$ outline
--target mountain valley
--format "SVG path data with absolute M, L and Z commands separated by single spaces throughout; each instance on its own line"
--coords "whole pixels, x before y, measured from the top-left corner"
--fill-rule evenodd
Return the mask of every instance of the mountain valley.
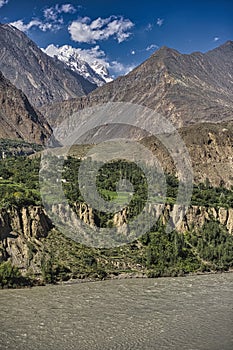
M 53 283 L 70 279 L 89 279 L 118 278 L 118 276 L 137 275 L 151 277 L 184 275 L 190 273 L 203 273 L 232 270 L 233 264 L 232 248 L 233 220 L 233 175 L 233 42 L 229 41 L 213 50 L 203 53 L 182 54 L 173 49 L 163 47 L 155 51 L 146 61 L 126 75 L 110 81 L 109 73 L 101 67 L 80 60 L 78 53 L 68 46 L 42 51 L 22 32 L 10 25 L 0 24 L 1 53 L 0 58 L 0 119 L 1 126 L 0 195 L 0 283 L 3 287 L 31 283 Z M 65 221 L 69 219 L 75 228 L 74 214 L 83 222 L 96 230 L 102 228 L 114 228 L 120 236 L 126 237 L 131 220 L 138 214 L 146 201 L 148 187 L 138 169 L 132 168 L 130 162 L 109 163 L 106 174 L 99 178 L 99 190 L 104 200 L 111 202 L 117 195 L 117 185 L 124 169 L 126 178 L 133 181 L 134 191 L 129 206 L 110 214 L 94 209 L 86 203 L 77 185 L 77 175 L 81 161 L 86 158 L 86 152 L 101 141 L 122 137 L 139 142 L 155 155 L 164 172 L 168 193 L 160 204 L 165 206 L 158 221 L 146 234 L 121 247 L 102 248 L 87 246 L 68 237 L 56 227 L 42 203 L 39 178 L 41 157 L 48 142 L 55 157 L 62 159 L 63 144 L 53 136 L 53 130 L 69 117 L 74 118 L 81 131 L 89 120 L 85 118 L 85 112 L 88 108 L 95 112 L 102 106 L 109 103 L 126 103 L 143 106 L 170 122 L 186 146 L 191 160 L 194 179 L 192 197 L 186 212 L 175 203 L 180 180 L 174 159 L 156 134 L 146 133 L 143 129 L 145 119 L 143 113 L 137 121 L 137 127 L 129 125 L 120 125 L 111 121 L 87 132 L 79 143 L 73 147 L 65 158 L 61 182 L 70 206 L 69 218 L 64 203 L 54 203 L 53 214 Z M 59 174 L 54 167 L 53 184 L 46 192 L 53 202 L 53 190 L 59 181 Z M 168 235 L 166 229 L 170 217 L 175 227 Z M 150 203 L 150 216 L 155 217 L 157 208 Z M 153 125 L 159 120 L 151 118 L 149 122 Z M 123 191 L 121 200 L 128 194 Z

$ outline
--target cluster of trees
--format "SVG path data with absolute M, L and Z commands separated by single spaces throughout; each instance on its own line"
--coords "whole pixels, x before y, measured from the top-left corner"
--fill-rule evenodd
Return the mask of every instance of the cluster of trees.
M 1 288 L 13 288 L 22 286 L 31 286 L 32 282 L 30 278 L 22 276 L 22 275 L 17 267 L 13 266 L 10 261 L 6 261 L 8 262 L 2 262 L 0 265 L 0 284 Z
M 92 165 L 93 169 L 99 167 L 99 172 L 96 180 L 96 184 L 100 194 L 105 200 L 112 200 L 116 198 L 118 182 L 122 179 L 128 180 L 131 184 L 133 193 L 129 207 L 130 216 L 137 215 L 139 210 L 144 206 L 150 191 L 150 201 L 154 199 L 159 200 L 158 195 L 166 190 L 166 198 L 160 197 L 161 202 L 174 203 L 177 196 L 179 185 L 179 179 L 172 174 L 165 174 L 166 184 L 161 183 L 161 174 L 156 171 L 148 165 L 145 173 L 137 164 L 126 161 L 119 160 L 105 164 L 96 161 Z M 193 187 L 193 192 L 190 204 L 209 207 L 222 207 L 229 208 L 233 207 L 233 189 L 229 189 L 222 187 L 211 187 L 208 180 L 203 184 L 195 184 Z M 84 201 L 79 190 L 78 177 L 77 175 L 81 161 L 70 157 L 65 163 L 65 167 L 64 176 L 67 180 L 65 187 L 68 197 L 73 201 Z M 149 188 L 148 177 L 155 188 Z M 125 194 L 123 189 L 121 193 L 123 198 Z M 90 173 L 92 168 L 88 166 Z M 86 182 L 88 183 L 88 174 Z M 126 187 L 125 192 L 128 192 Z M 163 187 L 164 184 L 167 188 Z M 158 184 L 156 188 L 156 183 Z
M 168 276 L 176 276 L 198 271 L 201 267 L 201 263 L 196 256 L 182 233 L 178 233 L 174 231 L 167 233 L 163 225 L 158 225 L 152 232 L 148 233 L 140 239 L 142 243 L 146 246 L 146 266 L 149 271 L 149 277 Z
M 193 249 L 196 253 L 202 260 L 207 262 L 206 267 L 215 270 L 227 270 L 233 266 L 233 236 L 229 234 L 224 226 L 215 221 L 210 221 L 205 223 L 201 229 L 187 233 L 187 238 L 189 242 Z
M 195 185 L 193 189 L 192 200 L 192 204 L 195 205 L 210 207 L 216 207 L 232 208 L 233 206 L 233 189 L 228 189 L 224 187 L 215 187 L 211 186 L 207 183 L 208 184 L 203 184 Z
M 149 270 L 149 275 L 153 277 L 158 276 L 171 276 L 182 275 L 187 273 L 201 271 L 201 272 L 216 271 L 226 271 L 233 267 L 233 238 L 221 224 L 213 220 L 206 223 L 201 229 L 183 233 L 179 233 L 175 231 L 167 233 L 164 226 L 158 224 L 156 228 L 139 239 L 146 248 L 146 265 Z
M 39 181 L 39 171 L 40 161 L 38 158 L 32 159 L 25 157 L 18 157 L 14 158 L 8 158 L 0 160 L 0 207 L 8 207 L 14 205 L 19 207 L 36 204 L 40 204 Z
M 0 139 L 0 158 L 4 158 L 3 159 L 14 156 L 20 156 L 33 154 L 33 153 L 41 150 L 42 148 L 43 147 L 37 144 L 32 144 L 22 140 L 1 139 Z

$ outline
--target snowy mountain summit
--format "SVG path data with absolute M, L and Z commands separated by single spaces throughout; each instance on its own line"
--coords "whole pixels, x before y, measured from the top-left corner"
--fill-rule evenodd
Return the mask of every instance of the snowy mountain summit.
M 63 62 L 72 70 L 76 72 L 92 83 L 96 84 L 97 86 L 101 86 L 108 82 L 114 80 L 110 76 L 107 68 L 103 65 L 97 60 L 91 60 L 89 56 L 84 55 L 82 50 L 74 48 L 68 45 L 63 45 L 65 46 L 58 47 L 52 44 L 45 49 L 42 49 L 46 54 L 59 60 Z

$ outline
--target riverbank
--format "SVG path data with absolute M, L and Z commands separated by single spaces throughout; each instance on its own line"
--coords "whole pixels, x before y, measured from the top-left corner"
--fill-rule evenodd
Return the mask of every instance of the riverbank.
M 159 276 L 155 276 L 148 271 L 144 272 L 136 272 L 138 271 L 129 272 L 113 273 L 101 278 L 99 277 L 86 277 L 82 276 L 82 278 L 73 278 L 61 281 L 56 281 L 53 283 L 47 283 L 40 279 L 31 280 L 27 276 L 25 279 L 26 282 L 17 285 L 17 282 L 14 283 L 8 286 L 2 286 L 2 289 L 17 289 L 37 287 L 43 287 L 47 285 L 65 285 L 76 284 L 96 282 L 105 281 L 117 280 L 134 279 L 140 279 L 145 278 L 143 279 L 158 278 L 173 278 L 193 276 L 210 275 L 220 274 L 233 273 L 233 269 L 230 269 L 226 271 L 219 271 L 221 270 L 216 271 L 212 270 L 213 271 L 199 271 L 187 273 L 170 274 L 162 274 Z
M 16 285 L 16 284 L 9 286 L 5 286 L 0 289 L 17 289 L 37 287 L 43 287 L 47 285 L 65 285 L 76 284 L 96 282 L 105 281 L 117 280 L 134 279 L 142 279 L 142 278 L 146 279 L 157 278 L 157 279 L 162 278 L 169 278 L 188 277 L 192 277 L 206 275 L 213 275 L 220 274 L 233 273 L 233 269 L 229 269 L 228 271 L 212 271 L 204 272 L 200 271 L 187 273 L 186 274 L 170 275 L 165 274 L 160 276 L 153 277 L 148 275 L 148 272 L 125 272 L 117 274 L 112 274 L 108 276 L 101 278 L 83 277 L 85 278 L 72 278 L 67 280 L 61 281 L 57 281 L 54 283 L 46 283 L 40 279 L 30 280 L 27 277 L 27 284 Z
M 117 276 L 112 276 L 101 279 L 93 279 L 89 278 L 79 279 L 71 279 L 67 281 L 60 281 L 55 284 L 58 285 L 66 285 L 96 282 L 107 281 L 119 280 L 138 279 L 150 279 L 154 278 L 158 279 L 165 278 L 171 278 L 190 277 L 201 276 L 216 275 L 220 275 L 224 274 L 233 273 L 233 269 L 228 270 L 230 271 L 219 271 L 201 272 L 191 273 L 178 276 L 167 276 L 167 275 L 156 277 L 148 277 L 147 274 L 143 273 L 122 273 Z

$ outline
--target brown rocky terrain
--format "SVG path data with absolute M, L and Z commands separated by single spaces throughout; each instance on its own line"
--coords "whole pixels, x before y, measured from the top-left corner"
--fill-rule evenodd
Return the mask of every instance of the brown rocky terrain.
M 49 106 L 44 106 L 43 111 L 53 125 L 80 109 L 111 101 L 124 102 L 130 102 L 150 108 L 167 118 L 178 128 L 202 122 L 218 122 L 232 120 L 233 114 L 233 41 L 228 41 L 223 45 L 213 50 L 206 53 L 195 52 L 191 54 L 182 54 L 175 50 L 165 47 L 158 50 L 147 60 L 128 74 L 117 79 L 95 90 L 86 97 L 79 98 Z
M 233 137 L 233 122 L 215 123 L 203 123 L 179 129 L 179 133 L 188 150 L 191 159 L 194 178 L 195 183 L 205 183 L 207 178 L 213 186 L 225 186 L 229 188 L 233 185 L 233 178 L 232 174 L 233 168 L 233 147 L 232 143 Z M 164 170 L 169 173 L 176 173 L 176 169 L 173 161 L 168 152 L 155 137 L 147 137 L 142 140 L 142 143 L 152 150 L 160 162 Z
M 52 134 L 52 130 L 47 122 L 40 112 L 36 111 L 32 105 L 29 102 L 26 96 L 19 90 L 14 86 L 0 72 L 0 126 L 1 124 L 0 133 L 0 138 L 7 139 L 19 139 L 33 143 L 44 144 Z
M 1 255 L 0 260 L 11 259 L 12 263 L 20 268 L 25 272 L 30 266 L 34 272 L 41 272 L 41 268 L 40 264 L 42 249 L 42 239 L 46 237 L 52 228 L 52 224 L 41 207 L 28 207 L 26 208 L 18 209 L 12 208 L 11 210 L 1 209 L 0 218 L 0 228 L 1 250 Z M 39 252 L 35 251 L 33 255 L 29 245 L 33 243 Z
M 7 79 L 18 88 L 24 92 L 32 104 L 37 107 L 52 102 L 61 101 L 78 96 L 86 95 L 97 87 L 96 86 L 75 72 L 71 70 L 62 62 L 48 56 L 38 48 L 36 44 L 31 40 L 22 32 L 10 25 L 4 24 L 0 24 L 0 69 Z

